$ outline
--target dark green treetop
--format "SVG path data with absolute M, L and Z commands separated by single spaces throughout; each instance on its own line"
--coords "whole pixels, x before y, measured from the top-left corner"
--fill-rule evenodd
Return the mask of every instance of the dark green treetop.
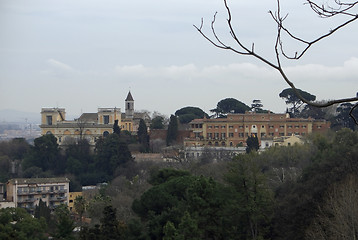
M 218 117 L 224 117 L 229 113 L 244 113 L 251 110 L 251 108 L 244 103 L 236 99 L 232 98 L 227 98 L 222 100 L 217 103 L 217 107 L 215 109 L 209 110 L 212 112 Z
M 156 116 L 152 119 L 150 127 L 152 129 L 164 129 L 164 117 L 162 116 Z
M 73 235 L 73 230 L 75 227 L 74 222 L 71 217 L 70 212 L 67 206 L 68 205 L 63 204 L 58 206 L 57 206 L 54 213 L 55 217 L 56 225 L 55 237 L 58 239 L 64 239 L 71 240 L 76 238 Z
M 121 128 L 119 127 L 118 120 L 116 119 L 113 126 L 113 133 L 114 133 L 120 136 Z
M 57 171 L 63 169 L 62 162 L 60 157 L 59 150 L 59 146 L 57 143 L 57 139 L 51 134 L 47 134 L 35 139 L 34 141 L 34 145 L 26 156 L 23 163 L 23 168 L 24 170 L 28 168 L 33 166 L 41 168 L 44 171 L 50 170 Z
M 172 145 L 176 141 L 178 133 L 178 120 L 176 116 L 172 115 L 171 115 L 168 127 L 166 140 L 167 146 Z
M 142 119 L 140 119 L 138 130 L 137 132 L 138 140 L 141 145 L 140 151 L 143 152 L 149 152 L 149 136 L 147 131 L 147 127 L 145 121 Z
M 256 161 L 256 154 L 242 154 L 237 156 L 232 163 L 230 163 L 229 171 L 225 177 L 226 182 L 234 189 L 234 194 L 231 211 L 237 213 L 233 215 L 231 220 L 233 225 L 237 225 L 236 234 L 237 239 L 271 239 L 269 230 L 273 213 L 274 202 L 273 201 L 273 192 L 268 186 L 266 177 L 262 172 Z
M 127 143 L 121 140 L 117 134 L 109 134 L 108 136 L 96 142 L 96 157 L 95 155 L 97 169 L 107 174 L 107 176 L 112 176 L 117 167 L 118 167 L 132 161 L 133 159 L 128 147 Z
M 200 177 L 188 175 L 182 171 L 175 173 L 175 170 L 170 171 L 166 170 L 157 172 L 161 175 L 168 172 L 168 177 L 152 176 L 152 179 L 167 179 L 167 180 L 154 186 L 142 195 L 140 199 L 133 202 L 133 209 L 142 219 L 147 226 L 148 232 L 148 236 L 152 239 L 224 239 L 224 236 L 229 238 L 233 236 L 231 231 L 234 227 L 230 223 L 230 217 L 224 218 L 231 211 L 227 208 L 230 197 L 227 196 L 231 193 L 224 186 L 216 182 L 212 179 L 201 176 Z
M 256 135 L 251 135 L 250 137 L 249 135 L 246 141 L 247 146 L 246 147 L 246 152 L 249 153 L 252 151 L 257 151 L 259 148 L 260 147 L 258 139 Z
M 171 168 L 163 168 L 165 169 L 155 170 L 151 172 L 151 176 L 149 180 L 149 183 L 153 185 L 158 185 L 170 180 L 170 179 L 182 176 L 186 176 L 190 175 L 190 173 L 186 171 L 173 169 Z
M 287 105 L 291 105 L 292 106 L 288 109 L 290 113 L 291 113 L 295 116 L 297 116 L 299 112 L 299 109 L 303 104 L 302 100 L 297 96 L 292 88 L 286 88 L 288 89 L 284 89 L 279 95 L 279 97 L 284 98 Z M 302 90 L 298 89 L 297 90 L 301 96 L 308 101 L 314 101 L 316 100 L 316 96 Z
M 201 109 L 197 107 L 193 107 L 189 106 L 180 109 L 175 112 L 175 117 L 176 115 L 179 119 L 180 123 L 184 123 L 182 124 L 188 123 L 194 119 L 198 119 L 205 118 L 203 117 L 209 118 L 209 115 L 207 114 Z
M 24 239 L 39 240 L 43 240 L 47 239 L 45 233 L 47 226 L 44 218 L 38 219 L 33 217 L 22 208 L 4 208 L 0 210 L 0 239 L 8 240 L 13 239 Z

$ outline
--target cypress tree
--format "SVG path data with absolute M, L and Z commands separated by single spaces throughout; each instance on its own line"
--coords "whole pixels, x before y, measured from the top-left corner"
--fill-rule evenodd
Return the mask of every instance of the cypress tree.
M 178 120 L 176 116 L 175 115 L 171 115 L 169 125 L 168 124 L 167 136 L 166 140 L 167 146 L 171 145 L 172 143 L 176 141 L 178 133 Z
M 149 150 L 149 138 L 147 130 L 147 127 L 144 120 L 142 119 L 140 119 L 139 125 L 137 133 L 138 137 L 138 140 L 141 145 L 141 152 L 148 152 Z
M 258 139 L 256 135 L 252 135 L 251 137 L 250 135 L 246 141 L 247 145 L 246 150 L 247 153 L 249 153 L 254 150 L 255 151 L 257 151 L 259 148 L 260 147 Z
M 121 130 L 118 124 L 118 120 L 115 120 L 113 127 L 113 133 L 118 134 L 116 135 L 120 136 L 120 132 Z

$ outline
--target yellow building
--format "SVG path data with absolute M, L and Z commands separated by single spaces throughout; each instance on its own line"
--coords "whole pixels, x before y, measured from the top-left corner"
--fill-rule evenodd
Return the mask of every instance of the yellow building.
M 66 113 L 64 108 L 42 108 L 41 115 L 41 124 L 40 126 L 42 135 L 49 134 L 53 134 L 57 139 L 58 145 L 64 145 L 72 143 L 81 139 L 86 139 L 90 145 L 95 145 L 96 140 L 113 132 L 113 126 L 116 120 L 118 120 L 118 124 L 121 130 L 126 130 L 130 132 L 135 132 L 137 128 L 136 124 L 140 122 L 134 117 L 137 115 L 134 111 L 134 100 L 130 92 L 129 92 L 125 101 L 125 113 L 122 113 L 120 108 L 98 108 L 97 113 L 83 113 L 79 118 L 72 120 L 66 120 Z
M 292 146 L 296 144 L 303 144 L 304 142 L 302 136 L 298 135 L 299 136 L 293 135 L 291 136 L 289 136 L 277 138 L 273 139 L 273 142 L 274 146 Z
M 84 113 L 77 119 L 70 121 L 65 119 L 65 109 L 61 108 L 42 108 L 41 114 L 42 116 L 42 123 L 40 127 L 42 131 L 42 135 L 49 134 L 53 134 L 57 139 L 59 145 L 65 145 L 81 139 L 87 139 L 90 145 L 94 145 L 97 139 L 102 136 L 105 136 L 113 132 L 113 127 L 115 120 L 118 120 L 119 124 L 121 123 L 121 114 L 120 109 L 116 108 L 99 108 L 97 113 Z
M 69 195 L 69 202 L 68 207 L 71 212 L 76 212 L 74 206 L 75 199 L 80 196 L 82 196 L 82 192 L 70 192 Z

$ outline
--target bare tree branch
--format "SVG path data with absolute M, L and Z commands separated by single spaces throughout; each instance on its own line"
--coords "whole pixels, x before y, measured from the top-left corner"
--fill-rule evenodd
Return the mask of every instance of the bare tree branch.
M 248 55 L 256 58 L 278 71 L 284 80 L 293 90 L 299 99 L 303 102 L 309 105 L 320 108 L 342 103 L 358 101 L 358 96 L 344 98 L 321 102 L 308 101 L 301 95 L 292 81 L 290 81 L 281 64 L 281 56 L 291 60 L 299 60 L 313 45 L 330 36 L 342 28 L 355 21 L 358 19 L 358 13 L 352 12 L 353 8 L 358 5 L 358 1 L 354 1 L 351 3 L 334 0 L 335 7 L 328 4 L 324 5 L 318 5 L 312 0 L 305 0 L 305 2 L 319 17 L 326 18 L 342 15 L 348 17 L 349 19 L 332 29 L 327 33 L 319 36 L 313 40 L 308 41 L 295 35 L 283 25 L 284 20 L 288 17 L 288 13 L 282 18 L 281 13 L 280 0 L 277 0 L 277 9 L 275 12 L 269 11 L 269 13 L 277 25 L 277 32 L 274 49 L 276 62 L 269 61 L 261 55 L 255 52 L 254 45 L 253 42 L 251 48 L 244 45 L 236 34 L 232 24 L 232 14 L 226 0 L 223 0 L 228 16 L 227 23 L 231 37 L 232 37 L 238 46 L 236 47 L 229 46 L 220 39 L 215 30 L 216 12 L 214 15 L 213 20 L 211 23 L 212 38 L 203 32 L 203 19 L 200 26 L 201 27 L 194 26 L 203 37 L 216 47 L 222 49 L 229 50 L 241 55 Z M 290 56 L 285 53 L 282 40 L 282 33 L 287 34 L 291 39 L 304 44 L 307 46 L 300 52 L 295 52 L 294 56 Z M 358 103 L 351 109 L 350 115 L 358 125 L 357 119 L 353 117 L 352 111 L 357 107 Z

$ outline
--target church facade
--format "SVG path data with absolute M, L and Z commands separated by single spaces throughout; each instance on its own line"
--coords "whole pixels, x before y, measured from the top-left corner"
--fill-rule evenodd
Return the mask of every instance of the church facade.
M 121 130 L 126 130 L 132 133 L 136 133 L 139 123 L 138 114 L 140 118 L 146 117 L 149 118 L 149 116 L 142 116 L 143 114 L 134 113 L 134 100 L 130 91 L 125 100 L 125 113 L 122 113 L 120 108 L 98 108 L 97 113 L 83 113 L 79 118 L 72 120 L 66 120 L 66 113 L 64 108 L 42 108 L 41 115 L 41 124 L 40 126 L 42 135 L 49 134 L 53 134 L 57 139 L 58 145 L 64 145 L 72 143 L 81 139 L 86 139 L 91 145 L 95 145 L 97 139 L 113 132 L 113 126 L 116 120 L 118 120 L 118 124 Z

